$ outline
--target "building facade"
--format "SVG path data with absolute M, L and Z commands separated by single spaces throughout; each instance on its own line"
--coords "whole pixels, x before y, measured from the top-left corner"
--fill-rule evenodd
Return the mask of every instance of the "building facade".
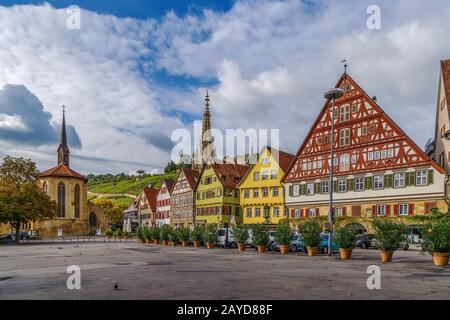
M 242 223 L 242 214 L 240 204 L 238 184 L 248 169 L 248 166 L 229 164 L 213 164 L 209 165 L 205 165 L 202 170 L 195 190 L 195 223 L 202 224 L 214 223 L 226 227 L 232 224 Z
M 156 216 L 155 214 L 156 222 L 156 226 L 160 227 L 162 225 L 170 223 L 170 192 L 173 186 L 173 180 L 164 180 L 161 185 L 156 200 Z
M 285 208 L 284 199 L 284 189 L 281 180 L 295 156 L 275 149 L 270 147 L 265 147 L 257 157 L 255 163 L 251 166 L 238 185 L 240 197 L 240 204 L 242 208 L 243 220 L 243 224 L 267 223 L 274 225 L 278 224 L 279 220 L 284 218 L 288 218 L 288 212 Z
M 137 198 L 138 198 L 138 210 L 137 215 L 140 227 L 152 227 L 156 225 L 156 200 L 159 189 L 151 187 L 144 187 L 141 191 Z
M 333 161 L 334 179 L 330 186 L 329 176 L 331 164 L 330 156 L 332 109 L 330 100 L 326 102 L 283 179 L 287 192 L 285 201 L 290 213 L 290 218 L 313 217 L 328 215 L 329 188 L 334 190 L 334 216 L 355 217 L 365 229 L 370 229 L 369 225 L 363 221 L 365 217 L 426 215 L 435 207 L 443 210 L 447 208 L 445 192 L 446 178 L 444 170 L 428 157 L 361 88 L 348 74 L 344 73 L 339 80 L 336 87 L 343 89 L 345 93 L 343 97 L 336 100 L 336 106 L 334 112 L 335 123 L 334 140 L 335 155 Z
M 199 173 L 199 171 L 186 168 L 179 169 L 179 171 L 170 193 L 171 204 L 170 202 L 170 224 L 176 226 L 193 225 L 194 221 L 194 190 L 197 184 Z

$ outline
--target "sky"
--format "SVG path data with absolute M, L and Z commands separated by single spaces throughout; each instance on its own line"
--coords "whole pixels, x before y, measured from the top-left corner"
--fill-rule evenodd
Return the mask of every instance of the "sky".
M 209 90 L 213 127 L 220 129 L 280 129 L 281 150 L 293 153 L 297 151 L 324 103 L 323 92 L 334 86 L 343 71 L 342 60 L 347 59 L 349 73 L 370 96 L 377 95 L 378 103 L 395 122 L 422 148 L 433 134 L 440 60 L 450 57 L 450 2 L 442 0 L 352 1 L 314 0 L 271 1 L 267 0 L 218 1 L 206 0 L 124 1 L 0 1 L 0 158 L 9 155 L 30 158 L 37 162 L 39 169 L 44 170 L 55 165 L 63 105 L 66 109 L 72 168 L 83 174 L 132 172 L 141 169 L 151 172 L 160 172 L 168 161 L 175 142 L 171 140 L 172 133 L 181 127 L 192 131 L 194 121 L 202 119 L 205 89 Z M 369 29 L 367 8 L 375 3 L 380 9 L 380 29 Z M 71 5 L 80 6 L 80 28 L 67 28 L 74 12 L 66 9 Z

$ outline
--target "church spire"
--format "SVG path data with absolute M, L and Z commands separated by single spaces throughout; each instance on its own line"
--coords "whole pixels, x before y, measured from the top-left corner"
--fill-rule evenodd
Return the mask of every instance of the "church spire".
M 58 155 L 58 165 L 63 164 L 66 166 L 69 166 L 69 156 L 70 152 L 68 147 L 66 130 L 65 117 L 65 106 L 63 106 L 63 115 L 61 131 L 60 144 L 57 151 Z
M 210 99 L 209 98 L 208 90 L 206 90 L 205 103 L 205 108 L 203 116 L 202 136 L 203 139 L 202 140 L 204 143 L 207 142 L 209 143 L 211 141 L 205 141 L 205 133 L 206 133 L 211 130 L 211 123 L 209 107 L 209 103 Z

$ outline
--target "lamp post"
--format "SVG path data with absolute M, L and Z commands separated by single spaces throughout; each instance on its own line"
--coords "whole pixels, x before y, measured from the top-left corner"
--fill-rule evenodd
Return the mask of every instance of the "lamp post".
M 325 99 L 332 100 L 331 125 L 330 151 L 330 169 L 329 192 L 330 197 L 329 204 L 329 210 L 328 219 L 329 225 L 328 250 L 328 254 L 330 257 L 332 253 L 331 250 L 332 244 L 333 222 L 334 218 L 333 213 L 333 182 L 334 160 L 334 138 L 335 106 L 335 100 L 343 96 L 345 92 L 339 88 L 333 88 L 324 94 Z

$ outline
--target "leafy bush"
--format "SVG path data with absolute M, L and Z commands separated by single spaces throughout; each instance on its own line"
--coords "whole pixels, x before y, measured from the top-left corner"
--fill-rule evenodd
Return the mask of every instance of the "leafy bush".
M 450 218 L 446 217 L 441 218 L 432 220 L 423 227 L 422 232 L 424 241 L 423 245 L 423 249 L 430 254 L 435 253 L 446 253 L 450 252 Z
M 153 241 L 152 233 L 151 232 L 149 228 L 147 227 L 141 227 L 142 231 L 142 234 L 144 238 L 144 240 Z
M 123 234 L 121 229 L 117 229 L 114 233 L 114 236 L 117 237 L 122 237 L 122 233 Z
M 215 242 L 217 238 L 217 225 L 215 224 L 208 224 L 205 231 L 204 238 L 207 243 L 215 243 Z
M 356 245 L 357 235 L 358 233 L 356 228 L 354 224 L 350 224 L 343 227 L 340 227 L 336 228 L 335 233 L 335 240 L 338 245 L 340 248 L 349 249 L 353 249 Z
M 242 244 L 246 243 L 247 240 L 249 236 L 249 231 L 247 226 L 242 224 L 237 226 L 233 227 L 234 237 L 237 243 Z
M 268 239 L 268 229 L 267 224 L 256 224 L 252 226 L 252 238 L 255 245 L 267 245 Z
M 204 236 L 204 232 L 205 230 L 203 226 L 197 225 L 196 225 L 192 231 L 191 234 L 191 240 L 194 241 L 202 241 Z
M 110 229 L 106 229 L 105 232 L 105 236 L 109 237 L 113 235 L 114 234 L 112 230 Z
M 188 226 L 184 226 L 176 229 L 175 231 L 177 235 L 178 241 L 189 241 L 190 239 L 190 234 L 191 232 L 189 227 Z
M 280 220 L 276 228 L 275 239 L 276 242 L 281 245 L 288 245 L 291 243 L 294 234 L 289 224 L 289 220 Z
M 168 225 L 169 224 L 165 224 L 161 226 L 160 231 L 160 236 L 161 240 L 166 241 L 170 240 L 170 235 L 172 231 L 172 226 Z
M 150 235 L 153 240 L 160 240 L 160 228 L 158 227 L 150 227 L 149 229 Z
M 145 241 L 146 240 L 144 228 L 143 227 L 139 227 L 136 232 L 137 237 L 142 241 Z
M 322 231 L 322 227 L 318 220 L 316 219 L 307 219 L 298 224 L 299 229 L 301 233 L 301 238 L 303 243 L 308 247 L 319 247 L 320 243 L 320 234 Z
M 372 223 L 375 231 L 374 236 L 377 241 L 378 239 L 378 248 L 385 251 L 394 251 L 398 249 L 401 242 L 405 240 L 407 231 L 406 227 L 403 223 L 394 221 L 394 220 L 386 218 L 375 218 Z
M 170 239 L 167 239 L 171 242 L 178 242 L 178 239 L 176 231 L 172 226 L 170 229 L 170 230 L 168 238 Z
M 130 233 L 126 231 L 124 232 L 123 233 L 124 238 L 125 237 L 129 237 L 130 235 Z

